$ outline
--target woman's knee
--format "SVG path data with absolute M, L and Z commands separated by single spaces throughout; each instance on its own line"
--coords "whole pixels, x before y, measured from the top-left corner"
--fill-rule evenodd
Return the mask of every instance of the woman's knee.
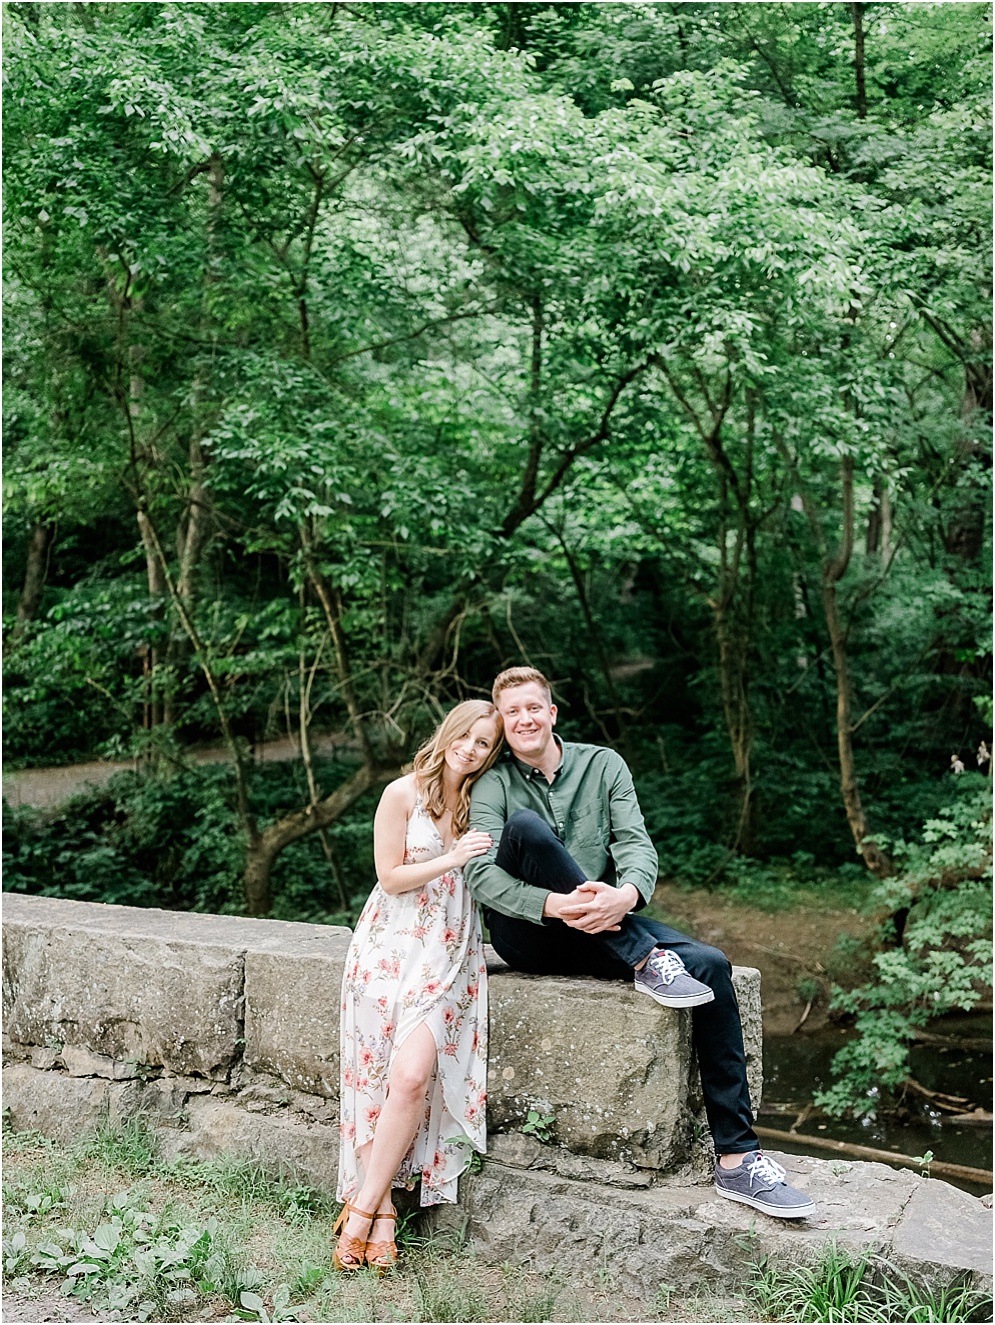
M 392 1068 L 389 1078 L 389 1090 L 398 1102 L 416 1102 L 425 1098 L 431 1076 L 431 1067 L 416 1063 L 399 1062 Z

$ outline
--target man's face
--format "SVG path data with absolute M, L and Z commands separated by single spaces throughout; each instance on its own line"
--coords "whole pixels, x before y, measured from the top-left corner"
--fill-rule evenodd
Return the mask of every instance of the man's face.
M 503 720 L 505 739 L 514 754 L 527 761 L 541 759 L 552 741 L 557 712 L 556 706 L 550 702 L 542 686 L 534 681 L 502 691 L 498 698 L 498 708 Z

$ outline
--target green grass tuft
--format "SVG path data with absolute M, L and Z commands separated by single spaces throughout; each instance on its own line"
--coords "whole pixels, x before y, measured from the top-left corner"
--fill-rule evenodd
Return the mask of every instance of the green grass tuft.
M 750 1292 L 766 1319 L 780 1322 L 861 1323 L 892 1322 L 970 1322 L 992 1321 L 992 1297 L 961 1282 L 929 1290 L 916 1285 L 909 1277 L 881 1257 L 868 1252 L 858 1257 L 833 1243 L 815 1265 L 798 1265 L 789 1269 L 775 1268 L 765 1261 L 754 1265 L 750 1283 Z

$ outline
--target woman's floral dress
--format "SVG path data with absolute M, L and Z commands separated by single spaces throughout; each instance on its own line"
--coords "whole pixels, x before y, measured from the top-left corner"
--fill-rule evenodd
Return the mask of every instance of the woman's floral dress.
M 406 893 L 391 896 L 376 885 L 359 919 L 348 952 L 342 990 L 341 1036 L 339 1200 L 351 1199 L 363 1183 L 357 1151 L 371 1139 L 384 1102 L 392 1057 L 415 1028 L 425 1022 L 435 1038 L 438 1058 L 422 1123 L 393 1183 L 410 1188 L 421 1178 L 421 1206 L 457 1201 L 457 1180 L 469 1162 L 471 1151 L 485 1150 L 485 1093 L 487 1053 L 486 976 L 480 919 L 458 868 Z M 404 864 L 418 863 L 445 854 L 445 845 L 419 797 L 407 822 Z

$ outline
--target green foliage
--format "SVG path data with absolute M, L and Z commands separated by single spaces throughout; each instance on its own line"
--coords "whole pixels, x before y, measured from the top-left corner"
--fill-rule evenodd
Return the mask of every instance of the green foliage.
M 961 1282 L 930 1289 L 923 1288 L 882 1257 L 868 1253 L 858 1256 L 831 1243 L 814 1265 L 799 1265 L 790 1269 L 775 1268 L 765 1262 L 754 1265 L 750 1282 L 750 1292 L 766 1319 L 789 1322 L 962 1322 L 991 1320 L 992 1297 Z
M 554 1138 L 556 1123 L 555 1114 L 543 1114 L 539 1109 L 529 1109 L 526 1120 L 520 1128 L 522 1134 L 535 1136 L 542 1144 L 549 1144 Z
M 198 1292 L 214 1292 L 219 1257 L 214 1245 L 218 1234 L 218 1221 L 209 1219 L 204 1225 L 192 1224 L 182 1215 L 167 1210 L 158 1214 L 136 1207 L 126 1193 L 109 1202 L 104 1221 L 90 1231 L 74 1231 L 59 1240 L 40 1243 L 30 1258 L 30 1264 L 42 1273 L 61 1277 L 61 1292 L 92 1304 L 96 1309 L 118 1313 L 143 1321 L 188 1308 L 197 1301 Z
M 141 1117 L 119 1128 L 105 1126 L 68 1148 L 32 1133 L 5 1132 L 3 1255 L 8 1303 L 50 1292 L 69 1277 L 74 1295 L 106 1318 L 157 1320 L 215 1319 L 343 1321 L 465 1319 L 527 1321 L 550 1319 L 566 1291 L 558 1276 L 536 1274 L 518 1267 L 478 1267 L 455 1236 L 412 1234 L 417 1208 L 405 1212 L 402 1227 L 404 1268 L 384 1280 L 370 1273 L 347 1277 L 334 1274 L 328 1260 L 337 1201 L 304 1185 L 295 1174 L 264 1171 L 254 1160 L 226 1154 L 209 1161 L 165 1161 Z M 74 1265 L 95 1266 L 66 1277 L 63 1260 L 72 1253 Z M 560 1310 L 580 1310 L 570 1298 Z
M 832 884 L 853 861 L 853 829 L 841 807 L 836 689 L 824 598 L 833 549 L 852 547 L 833 590 L 844 624 L 858 783 L 872 832 L 900 840 L 937 812 L 950 757 L 989 741 L 990 346 L 989 15 L 985 6 L 507 5 L 259 6 L 12 6 L 7 14 L 5 112 L 7 158 L 5 467 L 7 756 L 23 764 L 179 751 L 193 742 L 326 732 L 399 766 L 449 700 L 485 691 L 498 668 L 527 656 L 555 677 L 566 734 L 617 744 L 632 761 L 667 876 L 775 900 L 800 882 Z M 17 834 L 14 887 L 232 911 L 256 813 L 265 825 L 310 803 L 308 779 L 246 764 L 244 789 L 188 773 Z M 332 858 L 310 838 L 283 849 L 273 874 L 274 915 L 348 916 L 371 876 L 359 816 L 331 828 Z M 863 92 L 855 82 L 854 15 L 865 25 Z M 326 765 L 316 795 L 332 795 L 352 768 Z M 163 862 L 149 860 L 149 843 L 165 831 Z M 852 513 L 840 482 L 853 469 Z
M 164 774 L 119 772 L 103 787 L 76 796 L 54 813 L 4 805 L 4 890 L 126 905 L 150 906 L 228 914 L 241 912 L 244 846 L 239 833 L 231 770 L 223 765 L 201 765 Z M 352 817 L 328 830 L 335 868 L 331 867 L 316 836 L 297 843 L 282 855 L 277 869 L 277 918 L 352 923 L 375 881 L 369 827 L 372 807 L 367 798 L 359 803 Z M 300 796 L 300 770 L 289 764 L 271 764 L 256 778 L 254 807 L 263 820 Z M 318 760 L 319 773 L 335 777 L 335 765 Z
M 891 843 L 892 851 L 901 864 L 901 872 L 875 887 L 872 905 L 886 914 L 878 940 L 884 946 L 873 956 L 873 979 L 855 988 L 834 987 L 831 1006 L 854 1017 L 857 1034 L 834 1058 L 835 1085 L 815 1099 L 835 1116 L 847 1111 L 870 1117 L 900 1089 L 909 1073 L 909 1046 L 916 1032 L 933 1018 L 954 1009 L 973 1009 L 991 987 L 992 848 L 990 782 L 966 773 L 952 783 L 955 794 L 942 813 L 925 824 L 920 841 Z

